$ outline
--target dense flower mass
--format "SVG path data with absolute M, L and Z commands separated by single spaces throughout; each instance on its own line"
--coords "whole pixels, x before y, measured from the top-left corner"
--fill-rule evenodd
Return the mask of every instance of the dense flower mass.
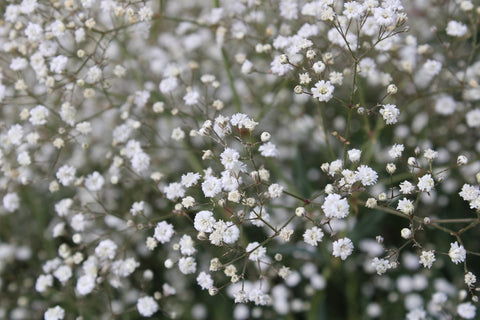
M 0 262 L 0 319 L 134 319 L 141 318 L 196 319 L 386 319 L 477 319 L 479 298 L 478 270 L 480 213 L 480 88 L 479 3 L 471 0 L 345 0 L 197 0 L 156 1 L 98 0 L 7 0 L 0 4 Z

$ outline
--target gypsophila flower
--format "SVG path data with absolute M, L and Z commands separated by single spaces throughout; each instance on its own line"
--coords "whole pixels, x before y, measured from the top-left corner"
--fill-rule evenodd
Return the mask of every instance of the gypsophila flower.
M 5 195 L 2 200 L 3 207 L 9 212 L 13 212 L 19 208 L 20 204 L 20 199 L 16 192 L 10 192 Z
M 196 280 L 198 284 L 203 290 L 207 290 L 211 288 L 213 285 L 213 280 L 210 275 L 205 272 L 201 271 L 203 272 L 200 272 L 196 279 Z
M 209 197 L 212 198 L 222 191 L 222 180 L 212 176 L 207 176 L 209 177 L 205 177 L 205 179 L 201 186 L 202 186 L 202 190 L 205 196 L 205 197 Z
M 60 320 L 64 319 L 65 314 L 65 310 L 59 306 L 58 305 L 56 306 L 48 309 L 44 314 L 44 320 Z
M 87 176 L 84 183 L 86 188 L 90 191 L 94 192 L 97 191 L 101 190 L 103 186 L 105 181 L 103 177 L 99 172 L 96 171 L 91 174 Z
M 191 172 L 187 172 L 189 173 L 182 175 L 181 179 L 181 183 L 184 187 L 188 188 L 196 184 L 200 178 L 200 174 Z
M 62 265 L 56 269 L 53 274 L 55 278 L 56 278 L 61 282 L 63 283 L 70 279 L 72 276 L 72 270 L 70 266 L 64 265 Z
M 187 235 L 183 235 L 179 241 L 180 249 L 181 254 L 189 256 L 194 254 L 196 253 L 196 249 L 194 247 L 194 243 L 191 237 Z
M 108 259 L 112 260 L 115 256 L 117 248 L 118 248 L 116 244 L 111 240 L 109 239 L 105 239 L 107 240 L 102 240 L 97 246 L 95 249 L 95 254 L 100 260 L 104 260 Z
M 383 105 L 382 110 L 381 108 L 380 113 L 385 121 L 386 121 L 386 124 L 393 124 L 397 123 L 400 112 L 395 105 L 389 104 L 385 104 L 387 105 Z
M 271 198 L 279 198 L 283 192 L 283 188 L 281 185 L 277 184 L 273 184 L 269 186 L 268 191 L 269 194 Z
M 319 228 L 315 226 L 311 228 L 306 230 L 303 235 L 304 242 L 308 244 L 313 246 L 317 246 L 319 241 L 320 242 L 321 242 L 324 235 L 323 231 Z
M 463 246 L 464 245 L 459 245 L 457 241 L 455 243 L 451 243 L 450 245 L 450 249 L 448 254 L 452 261 L 452 262 L 456 264 L 464 262 L 466 258 L 466 251 Z
M 404 145 L 402 144 L 394 144 L 388 152 L 390 157 L 394 159 L 401 157 L 402 154 L 404 150 Z
M 175 77 L 169 77 L 162 80 L 159 85 L 159 88 L 162 93 L 166 94 L 170 93 L 178 87 L 178 79 Z
M 404 181 L 402 182 L 401 182 L 399 186 L 400 186 L 400 192 L 403 194 L 410 194 L 415 190 L 415 186 L 410 182 L 408 181 Z
M 414 205 L 412 201 L 405 198 L 404 198 L 400 200 L 399 201 L 397 205 L 397 209 L 406 214 L 411 214 L 414 210 L 415 209 Z
M 130 214 L 131 212 L 132 216 L 135 216 L 143 213 L 145 208 L 145 202 L 143 201 L 139 201 L 133 203 L 130 209 Z
M 259 147 L 259 150 L 262 156 L 267 157 L 277 157 L 279 153 L 277 149 L 276 145 L 270 142 L 266 142 Z
M 372 265 L 375 269 L 378 275 L 380 275 L 384 274 L 387 270 L 391 268 L 391 265 L 389 261 L 385 259 L 380 259 L 377 257 L 375 257 L 372 261 Z
M 446 29 L 446 33 L 451 36 L 456 37 L 461 37 L 465 35 L 467 33 L 468 29 L 466 25 L 460 22 L 452 20 L 453 21 L 449 21 L 449 22 Z
M 256 261 L 258 261 L 266 256 L 266 248 L 262 247 L 258 242 L 252 242 L 247 245 L 246 250 L 247 251 L 249 260 Z
M 73 167 L 68 165 L 64 165 L 58 169 L 56 175 L 57 179 L 59 180 L 61 184 L 65 186 L 69 186 L 75 179 L 76 169 Z
M 464 302 L 466 303 L 459 304 L 457 307 L 457 311 L 458 315 L 464 319 L 474 319 L 476 315 L 476 307 L 470 302 Z
M 348 151 L 348 156 L 350 161 L 354 163 L 358 162 L 360 160 L 361 154 L 361 150 L 356 149 L 352 149 Z
M 464 277 L 464 281 L 467 286 L 472 287 L 476 282 L 476 276 L 471 272 L 467 272 Z
M 163 188 L 163 192 L 164 192 L 167 199 L 172 200 L 172 201 L 184 196 L 185 194 L 185 189 L 184 189 L 182 184 L 181 183 L 173 182 Z
M 328 81 L 320 80 L 320 81 L 316 83 L 314 87 L 311 88 L 311 90 L 313 97 L 317 99 L 321 102 L 328 102 L 333 96 L 334 87 L 331 85 L 330 81 Z
M 149 317 L 156 313 L 159 309 L 158 303 L 153 299 L 155 298 L 148 296 L 144 296 L 146 297 L 142 297 L 137 300 L 137 309 L 140 315 L 144 317 Z
M 86 274 L 78 278 L 76 285 L 76 290 L 82 297 L 91 293 L 95 287 L 96 279 L 95 277 L 89 274 Z
M 37 279 L 35 283 L 35 290 L 38 292 L 44 292 L 48 289 L 47 288 L 52 286 L 53 284 L 53 279 L 52 275 L 48 274 L 47 275 L 43 274 L 42 273 Z
M 466 121 L 468 126 L 472 128 L 480 127 L 480 108 L 477 108 L 467 112 L 466 116 Z
M 361 181 L 364 186 L 369 186 L 373 185 L 377 182 L 378 176 L 378 175 L 374 170 L 369 167 L 365 165 L 361 165 L 357 170 L 356 173 L 356 177 Z
M 429 192 L 433 189 L 434 185 L 434 181 L 429 173 L 419 178 L 419 180 L 417 184 L 417 186 L 420 191 Z
M 213 231 L 213 225 L 215 224 L 215 220 L 213 217 L 213 213 L 210 211 L 204 210 L 199 212 L 195 215 L 194 222 L 194 226 L 197 231 L 202 232 L 206 232 L 208 233 Z
M 353 243 L 350 239 L 345 237 L 333 242 L 332 247 L 333 245 L 333 253 L 332 251 L 333 256 L 337 257 L 341 257 L 342 260 L 346 260 L 346 258 L 352 254 L 354 248 Z
M 406 319 L 409 320 L 421 320 L 426 319 L 427 314 L 426 313 L 422 308 L 415 308 L 407 313 Z
M 341 219 L 346 217 L 349 213 L 349 205 L 347 199 L 343 199 L 339 194 L 332 193 L 325 198 L 324 202 L 321 207 L 325 214 L 326 218 L 334 218 Z
M 181 273 L 186 274 L 192 274 L 196 272 L 196 267 L 197 265 L 193 257 L 183 257 L 179 259 L 178 264 L 179 269 Z
M 160 221 L 155 228 L 154 233 L 154 238 L 158 241 L 163 244 L 164 243 L 169 242 L 174 233 L 174 230 L 173 225 L 170 224 L 165 221 Z
M 30 116 L 29 121 L 34 125 L 42 125 L 47 123 L 47 118 L 49 114 L 49 112 L 47 108 L 41 105 L 37 105 L 37 106 L 31 109 L 30 112 Z

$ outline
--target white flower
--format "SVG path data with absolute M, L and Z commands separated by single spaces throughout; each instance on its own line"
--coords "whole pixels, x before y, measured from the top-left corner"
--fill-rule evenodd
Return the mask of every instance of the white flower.
M 355 1 L 351 1 L 344 4 L 344 8 L 343 15 L 344 15 L 349 19 L 356 19 L 363 15 L 365 9 L 363 5 Z
M 431 191 L 434 186 L 434 181 L 431 176 L 430 174 L 426 174 L 420 178 L 419 179 L 417 186 L 420 191 L 429 192 Z
M 342 199 L 340 195 L 333 193 L 327 196 L 322 206 L 322 210 L 323 210 L 327 218 L 334 218 L 341 219 L 346 217 L 349 213 L 349 205 L 347 199 Z
M 73 230 L 78 231 L 84 231 L 86 223 L 84 215 L 82 213 L 78 213 L 72 217 L 71 222 L 70 224 Z
M 31 109 L 30 112 L 30 116 L 29 121 L 34 125 L 42 125 L 47 123 L 47 118 L 49 114 L 49 112 L 47 108 L 41 105 L 37 105 L 37 106 Z
M 414 206 L 413 202 L 405 198 L 402 199 L 398 201 L 397 209 L 406 214 L 411 214 L 414 210 Z
M 181 254 L 189 256 L 195 254 L 196 250 L 194 247 L 194 242 L 190 236 L 188 235 L 183 235 L 179 241 L 180 249 Z
M 384 274 L 387 270 L 391 268 L 391 265 L 389 261 L 385 259 L 380 259 L 376 257 L 372 260 L 372 266 L 375 268 L 378 275 Z
M 237 151 L 231 148 L 225 148 L 225 149 L 220 155 L 220 159 L 222 164 L 227 170 L 231 170 L 236 166 L 236 162 L 238 162 L 240 155 Z
M 466 25 L 460 22 L 452 20 L 453 21 L 449 21 L 449 22 L 446 29 L 447 34 L 454 37 L 461 37 L 465 35 L 467 33 L 468 29 Z
M 178 84 L 178 79 L 175 77 L 169 77 L 164 79 L 160 82 L 159 87 L 160 91 L 164 94 L 167 94 L 171 92 L 177 88 Z
M 100 80 L 102 76 L 102 71 L 97 65 L 90 67 L 87 73 L 85 81 L 88 83 L 92 84 Z
M 213 285 L 213 280 L 210 275 L 205 272 L 201 271 L 203 272 L 200 272 L 196 279 L 196 280 L 198 284 L 203 290 L 206 290 L 210 289 Z
M 333 256 L 337 257 L 341 257 L 342 260 L 346 260 L 347 257 L 352 254 L 354 247 L 352 241 L 348 238 L 345 237 L 334 242 L 333 245 Z
M 459 246 L 458 242 L 456 241 L 455 243 L 451 243 L 450 245 L 450 249 L 448 254 L 451 259 L 453 263 L 457 264 L 465 261 L 466 257 L 466 251 L 462 245 Z
M 157 303 L 153 298 L 149 296 L 144 296 L 146 297 L 142 297 L 137 300 L 137 309 L 140 315 L 144 317 L 149 317 L 156 313 L 159 309 L 159 307 Z
M 352 149 L 348 151 L 348 156 L 350 161 L 354 163 L 358 162 L 360 160 L 361 154 L 361 150 L 357 149 Z
M 267 142 L 265 143 L 259 147 L 259 150 L 262 156 L 267 157 L 277 157 L 279 153 L 277 149 L 276 145 L 270 142 Z
M 443 95 L 439 97 L 438 97 L 435 103 L 434 110 L 435 108 L 436 113 L 443 115 L 448 115 L 453 114 L 455 110 L 457 105 L 453 97 L 447 95 Z
M 464 279 L 465 284 L 467 284 L 467 286 L 472 287 L 476 282 L 476 276 L 471 272 L 469 272 L 465 274 Z
M 56 175 L 57 179 L 59 180 L 61 184 L 65 186 L 69 186 L 75 179 L 76 169 L 73 167 L 68 165 L 64 165 L 58 169 Z
M 264 257 L 265 257 L 266 253 L 266 249 L 263 247 L 257 242 L 251 242 L 253 243 L 249 243 L 246 248 L 246 252 L 248 253 L 248 256 L 251 261 L 258 261 Z
M 66 265 L 61 265 L 61 266 L 57 268 L 53 274 L 61 283 L 65 282 L 72 277 L 72 268 Z
M 196 265 L 197 265 L 193 257 L 183 257 L 179 259 L 178 264 L 179 269 L 181 273 L 186 274 L 192 274 L 196 272 Z
M 59 55 L 52 59 L 52 60 L 50 64 L 50 71 L 54 73 L 60 74 L 61 73 L 65 70 L 66 67 L 68 62 L 68 58 L 66 56 L 62 55 Z
M 324 235 L 323 231 L 319 228 L 315 226 L 311 228 L 306 230 L 303 235 L 304 242 L 308 244 L 313 246 L 317 246 L 319 241 L 320 242 L 321 242 Z
M 468 126 L 472 128 L 480 127 L 480 108 L 477 108 L 470 111 L 466 114 L 466 121 Z
M 356 175 L 357 179 L 361 181 L 364 186 L 368 186 L 373 185 L 377 182 L 378 176 L 378 175 L 374 170 L 369 167 L 365 165 L 361 165 L 357 170 Z
M 11 126 L 7 133 L 7 137 L 10 143 L 14 145 L 19 145 L 21 142 L 23 135 L 23 128 L 21 125 L 17 124 Z
M 110 260 L 114 259 L 116 253 L 117 247 L 117 246 L 112 240 L 108 239 L 104 240 L 102 240 L 97 246 L 95 249 L 95 255 L 102 260 L 110 259 Z
M 179 127 L 177 127 L 172 130 L 171 138 L 176 141 L 179 141 L 184 139 L 185 137 L 185 132 Z
M 154 231 L 154 238 L 158 241 L 163 244 L 164 243 L 169 242 L 174 233 L 174 230 L 173 225 L 170 224 L 165 221 L 160 221 L 157 225 Z
M 277 184 L 273 184 L 269 186 L 268 191 L 269 194 L 271 198 L 279 198 L 283 192 L 283 188 L 281 185 Z
M 470 302 L 464 302 L 466 303 L 459 304 L 457 307 L 457 312 L 459 316 L 465 319 L 474 319 L 476 315 L 476 307 Z
M 92 292 L 95 287 L 96 279 L 93 275 L 86 274 L 77 279 L 76 287 L 75 287 L 77 292 L 82 296 L 84 296 Z
M 380 113 L 383 117 L 383 118 L 386 122 L 386 124 L 393 124 L 397 123 L 398 119 L 398 117 L 400 113 L 396 106 L 391 104 L 385 104 L 380 111 Z
M 319 101 L 324 102 L 328 102 L 333 96 L 334 87 L 331 85 L 330 81 L 327 81 L 321 80 L 315 84 L 315 87 L 311 88 L 311 91 L 313 95 L 313 97 L 318 99 Z
M 48 309 L 44 314 L 44 320 L 60 320 L 64 319 L 65 313 L 64 309 L 57 305 L 57 306 Z
M 97 191 L 101 190 L 103 186 L 105 181 L 103 177 L 99 172 L 96 171 L 91 174 L 87 176 L 84 183 L 86 188 L 90 191 L 94 192 Z
M 13 212 L 18 209 L 20 204 L 20 199 L 16 192 L 10 192 L 12 193 L 7 193 L 3 198 L 2 203 L 4 208 L 9 212 Z
M 406 319 L 409 320 L 421 320 L 426 319 L 427 314 L 426 313 L 422 308 L 418 307 L 408 312 L 407 316 L 406 314 Z
M 23 151 L 18 154 L 17 159 L 18 163 L 22 166 L 27 166 L 31 164 L 31 158 L 28 152 L 27 151 Z
M 199 212 L 195 215 L 194 222 L 194 227 L 197 231 L 202 232 L 206 232 L 208 233 L 213 231 L 213 227 L 215 223 L 215 219 L 213 217 L 213 213 L 210 211 L 204 210 Z
M 479 197 L 480 195 L 480 189 L 477 187 L 472 186 L 468 184 L 464 184 L 462 187 L 462 189 L 459 193 L 460 197 L 461 197 L 466 201 L 472 201 Z
M 52 275 L 49 274 L 45 275 L 41 274 L 37 279 L 35 285 L 35 290 L 38 292 L 44 292 L 48 289 L 47 288 L 52 286 L 53 284 L 53 279 Z
M 193 90 L 189 92 L 183 97 L 183 101 L 184 100 L 186 105 L 193 105 L 199 103 L 200 95 L 197 91 Z
M 222 191 L 222 184 L 221 179 L 212 176 L 207 176 L 202 184 L 202 190 L 205 196 L 206 197 L 210 197 L 210 198 L 214 197 L 219 193 Z
M 399 158 L 402 154 L 404 150 L 404 145 L 402 144 L 394 144 L 388 152 L 390 157 L 394 159 Z
M 278 55 L 277 55 L 271 63 L 270 65 L 272 73 L 278 76 L 282 76 L 286 74 L 288 71 L 293 70 L 293 66 L 287 63 L 282 63 L 280 57 L 282 56 Z
M 227 221 L 225 227 L 222 231 L 222 241 L 225 243 L 230 244 L 234 243 L 238 240 L 240 233 L 239 228 L 230 221 Z M 217 224 L 214 225 L 215 229 Z
M 400 192 L 403 194 L 410 194 L 415 190 L 415 186 L 411 183 L 408 181 L 404 181 L 402 182 L 401 182 L 399 186 L 400 186 Z
M 138 201 L 133 203 L 130 209 L 130 214 L 131 212 L 132 216 L 135 216 L 139 214 L 143 213 L 143 212 L 145 208 L 145 202 L 143 201 Z
M 181 183 L 173 182 L 175 183 L 170 183 L 169 185 L 164 187 L 163 191 L 165 194 L 166 198 L 170 200 L 174 200 L 180 197 L 183 197 L 185 193 L 185 189 L 184 189 L 182 184 Z
M 192 186 L 196 184 L 200 178 L 200 174 L 198 173 L 189 172 L 186 174 L 182 175 L 181 180 L 181 184 L 187 188 Z

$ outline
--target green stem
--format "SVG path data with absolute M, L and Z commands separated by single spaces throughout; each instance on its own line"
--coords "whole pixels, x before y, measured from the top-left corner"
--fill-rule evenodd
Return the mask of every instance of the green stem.
M 236 108 L 237 112 L 242 112 L 241 102 L 236 89 L 235 87 L 233 75 L 232 75 L 230 67 L 226 50 L 223 48 L 221 49 L 224 66 L 227 73 L 228 78 L 231 90 L 232 90 L 234 103 Z

